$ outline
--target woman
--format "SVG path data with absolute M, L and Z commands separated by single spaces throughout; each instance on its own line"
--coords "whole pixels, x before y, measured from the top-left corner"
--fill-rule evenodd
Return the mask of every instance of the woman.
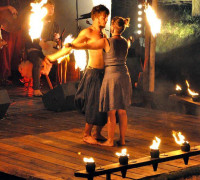
M 117 143 L 120 145 L 125 145 L 125 135 L 127 127 L 127 116 L 126 109 L 131 103 L 131 97 L 132 89 L 130 76 L 126 65 L 126 61 L 129 45 L 128 41 L 123 37 L 121 36 L 124 31 L 129 25 L 129 18 L 125 19 L 121 17 L 113 17 L 111 24 L 111 31 L 112 37 L 108 39 L 104 38 L 101 39 L 96 42 L 90 43 L 67 44 L 66 46 L 75 49 L 104 49 L 103 56 L 104 54 L 105 69 L 105 73 L 100 93 L 100 97 L 99 112 L 107 112 L 108 118 L 108 137 L 107 141 L 99 145 L 110 146 L 114 146 L 114 135 L 116 123 L 116 113 L 118 114 L 119 118 L 120 139 Z

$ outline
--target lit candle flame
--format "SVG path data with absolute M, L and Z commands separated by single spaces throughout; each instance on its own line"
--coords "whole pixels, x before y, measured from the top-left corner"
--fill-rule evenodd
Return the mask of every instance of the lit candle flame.
M 153 143 L 150 147 L 150 149 L 157 149 L 155 150 L 159 149 L 159 147 L 161 140 L 157 137 L 156 136 L 154 141 L 153 139 Z
M 176 87 L 176 91 L 181 91 L 182 90 L 181 86 L 177 84 Z
M 180 145 L 186 142 L 187 143 L 189 142 L 185 141 L 185 137 L 183 136 L 181 132 L 172 131 L 172 133 L 176 143 Z
M 197 93 L 194 91 L 190 89 L 190 86 L 188 81 L 186 79 L 186 82 L 188 89 L 187 89 L 189 94 L 192 96 L 198 96 L 200 94 L 198 93 Z
M 161 20 L 157 18 L 157 16 L 155 12 L 149 4 L 148 4 L 145 10 L 146 15 L 147 19 L 148 22 L 151 28 L 152 35 L 155 37 L 157 33 L 158 34 L 160 32 L 161 28 Z
M 90 162 L 94 162 L 94 160 L 91 156 L 91 158 L 85 158 L 84 156 L 83 161 L 87 163 Z
M 29 24 L 30 28 L 29 30 L 29 34 L 32 40 L 33 42 L 33 40 L 41 37 L 41 33 L 43 28 L 43 23 L 42 19 L 47 15 L 47 9 L 45 7 L 41 7 L 48 2 L 46 1 L 48 0 L 43 0 L 39 3 L 32 3 L 30 4 L 32 8 L 32 10 L 31 8 L 32 14 L 30 16 L 30 20 Z
M 121 153 L 116 152 L 118 153 L 115 154 L 119 157 L 120 156 L 129 156 L 129 154 L 127 154 L 127 149 L 122 149 Z

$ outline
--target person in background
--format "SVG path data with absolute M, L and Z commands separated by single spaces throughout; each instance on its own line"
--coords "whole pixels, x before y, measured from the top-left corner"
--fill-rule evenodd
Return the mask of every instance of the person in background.
M 55 5 L 52 0 L 51 2 L 50 0 L 43 6 L 47 8 L 47 14 L 44 20 L 44 24 L 43 29 L 41 36 L 41 39 L 37 39 L 32 42 L 31 38 L 27 33 L 26 48 L 27 54 L 27 58 L 33 65 L 32 73 L 33 81 L 33 95 L 36 97 L 41 97 L 42 95 L 42 93 L 40 89 L 40 80 L 41 64 L 44 58 L 45 57 L 44 52 L 50 51 L 55 47 L 51 47 L 47 42 L 49 41 L 53 42 L 58 42 L 59 40 L 59 27 L 57 23 L 55 22 L 54 17 L 54 9 Z

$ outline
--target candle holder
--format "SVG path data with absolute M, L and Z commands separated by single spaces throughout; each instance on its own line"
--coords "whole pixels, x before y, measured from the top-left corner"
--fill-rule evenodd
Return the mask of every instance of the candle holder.
M 122 165 L 127 165 L 128 163 L 128 159 L 130 158 L 126 155 L 122 155 L 124 156 L 119 156 L 119 163 Z
M 159 149 L 151 149 L 150 152 L 151 158 L 159 158 L 159 154 L 160 155 Z
M 185 143 L 181 144 L 181 150 L 185 152 L 189 152 L 190 150 L 190 144 L 187 142 L 183 142 Z
M 89 174 L 90 173 L 94 172 L 96 167 L 95 162 L 87 162 L 86 165 L 86 170 Z

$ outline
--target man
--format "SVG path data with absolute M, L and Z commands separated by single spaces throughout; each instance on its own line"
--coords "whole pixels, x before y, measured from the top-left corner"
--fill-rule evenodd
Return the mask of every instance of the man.
M 101 84 L 103 79 L 104 71 L 104 64 L 102 50 L 89 50 L 89 59 L 88 64 L 83 77 L 80 83 L 77 91 L 75 97 L 75 105 L 81 112 L 85 113 L 86 121 L 84 134 L 83 141 L 90 144 L 97 144 L 97 140 L 106 140 L 101 134 L 101 130 L 107 121 L 107 117 L 106 113 L 99 113 L 99 99 Z M 91 17 L 94 23 L 89 27 L 81 31 L 78 36 L 72 43 L 83 43 L 94 42 L 100 39 L 104 36 L 103 31 L 106 25 L 108 19 L 109 11 L 104 5 L 99 5 L 92 8 Z M 50 60 L 55 60 L 59 56 L 51 55 L 46 57 Z M 70 53 L 71 48 L 66 48 L 60 52 L 66 53 Z M 92 137 L 92 129 L 95 124 L 97 126 L 95 134 L 94 133 Z
M 51 42 L 55 41 L 55 42 L 59 40 L 59 28 L 57 24 L 55 23 L 54 18 L 54 8 L 55 6 L 53 2 L 49 0 L 49 1 L 43 6 L 47 8 L 47 14 L 44 20 L 44 24 L 43 29 L 41 36 L 41 40 L 37 39 L 32 41 L 30 38 L 29 34 L 28 37 L 28 39 L 26 43 L 26 47 L 28 55 L 28 60 L 33 63 L 32 75 L 33 79 L 33 95 L 37 97 L 38 97 L 42 96 L 42 92 L 40 90 L 40 79 L 41 63 L 45 56 L 44 53 L 45 52 L 51 48 L 52 50 L 53 48 L 47 42 L 51 41 Z

